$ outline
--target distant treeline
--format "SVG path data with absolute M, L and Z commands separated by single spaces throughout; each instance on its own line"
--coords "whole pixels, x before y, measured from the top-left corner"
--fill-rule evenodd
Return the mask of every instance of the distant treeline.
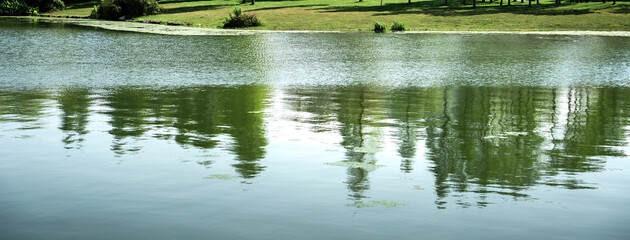
M 95 5 L 90 17 L 95 18 L 108 19 L 113 20 L 121 18 L 127 19 L 135 17 L 160 13 L 161 9 L 156 0 L 103 0 Z M 65 4 L 62 0 L 0 0 L 0 15 L 5 16 L 28 16 L 39 15 L 40 12 L 46 12 L 65 9 L 66 4 L 76 4 L 93 2 L 93 0 L 66 0 Z
M 38 15 L 39 12 L 47 12 L 53 10 L 61 10 L 65 9 L 65 3 L 61 0 L 0 0 L 0 15 L 9 16 L 23 16 Z

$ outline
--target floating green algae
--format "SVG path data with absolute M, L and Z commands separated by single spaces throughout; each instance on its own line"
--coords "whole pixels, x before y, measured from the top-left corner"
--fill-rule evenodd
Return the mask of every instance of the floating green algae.
M 370 208 L 375 207 L 375 205 L 368 203 L 360 202 L 356 202 L 351 204 L 347 204 L 344 206 L 348 207 L 363 208 Z
M 377 165 L 373 163 L 358 162 L 354 162 L 338 161 L 339 162 L 328 163 L 324 163 L 327 165 L 334 166 L 338 166 L 356 168 L 361 168 L 366 170 L 371 171 L 375 170 L 379 168 L 384 167 L 384 165 Z
M 383 207 L 389 208 L 393 207 L 404 206 L 407 204 L 400 203 L 396 201 L 378 200 L 374 200 L 368 202 L 358 201 L 351 204 L 346 204 L 345 206 L 347 207 L 364 208 Z
M 214 179 L 225 180 L 229 180 L 233 179 L 238 178 L 238 176 L 227 174 L 213 174 L 215 175 L 211 175 L 208 177 L 204 177 L 204 179 Z
M 390 208 L 390 207 L 405 206 L 406 204 L 401 203 L 394 201 L 389 201 L 384 200 L 380 201 L 369 201 L 373 204 L 377 206 L 385 207 Z

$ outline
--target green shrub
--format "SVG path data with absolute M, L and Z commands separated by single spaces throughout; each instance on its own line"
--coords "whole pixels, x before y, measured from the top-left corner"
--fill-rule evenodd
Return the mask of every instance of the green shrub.
M 235 7 L 232 12 L 233 13 L 229 13 L 229 17 L 225 19 L 224 23 L 223 28 L 238 28 L 255 26 L 259 26 L 262 24 L 261 23 L 255 14 L 243 14 L 241 8 L 237 7 Z
M 92 10 L 89 16 L 89 18 L 95 18 L 95 19 L 99 18 L 99 15 L 98 10 L 99 12 L 99 7 L 98 5 L 94 5 Z
M 37 15 L 38 12 L 47 12 L 53 10 L 61 10 L 65 8 L 65 4 L 60 0 L 0 0 L 0 15 L 11 15 L 15 16 L 20 15 Z
M 374 22 L 374 32 L 377 33 L 384 33 L 386 31 L 387 27 L 385 23 L 383 22 Z
M 16 0 L 7 0 L 0 2 L 0 15 L 9 16 L 26 16 L 37 15 L 37 8 L 29 6 L 24 2 Z
M 158 3 L 154 0 L 102 0 L 101 4 L 94 7 L 90 16 L 91 18 L 95 18 L 111 20 L 115 20 L 120 18 L 124 16 L 126 18 L 131 18 L 135 17 L 155 14 L 159 14 L 161 10 Z
M 402 22 L 397 22 L 395 21 L 392 26 L 391 29 L 392 32 L 401 31 L 405 31 L 406 29 L 405 24 Z
M 94 18 L 110 20 L 116 20 L 119 18 L 123 16 L 122 11 L 120 6 L 114 3 L 114 0 L 103 0 L 100 5 L 94 7 L 90 16 L 90 17 Z
M 61 0 L 24 0 L 25 3 L 30 6 L 38 8 L 39 13 L 40 12 L 46 12 L 54 10 L 61 10 L 65 9 L 65 5 L 63 1 Z
M 121 9 L 124 16 L 128 18 L 148 15 L 159 14 L 161 10 L 158 3 L 154 0 L 114 0 L 114 3 L 118 5 Z

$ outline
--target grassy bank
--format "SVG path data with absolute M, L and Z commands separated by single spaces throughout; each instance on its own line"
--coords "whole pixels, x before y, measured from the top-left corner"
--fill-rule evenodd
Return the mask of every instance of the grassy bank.
M 221 28 L 223 20 L 234 6 L 238 6 L 248 13 L 255 13 L 265 24 L 251 29 L 290 30 L 331 30 L 354 31 L 372 31 L 374 21 L 384 22 L 390 25 L 394 21 L 403 21 L 409 30 L 421 30 L 524 31 L 566 30 L 591 30 L 630 31 L 630 2 L 618 2 L 614 6 L 611 2 L 567 3 L 556 5 L 553 0 L 541 0 L 539 6 L 533 1 L 532 8 L 528 7 L 528 2 L 511 2 L 512 6 L 507 6 L 507 0 L 499 7 L 499 0 L 492 3 L 477 1 L 477 8 L 472 8 L 472 0 L 467 0 L 468 4 L 464 5 L 459 1 L 450 0 L 450 6 L 443 6 L 444 1 L 414 0 L 409 5 L 407 0 L 384 0 L 382 8 L 379 0 L 365 0 L 361 2 L 349 0 L 290 0 L 286 1 L 276 0 L 257 0 L 255 5 L 243 4 L 238 0 L 217 0 L 207 1 L 185 0 L 161 0 L 160 4 L 164 9 L 163 14 L 142 17 L 137 19 L 188 23 L 193 26 L 209 28 Z M 50 13 L 54 15 L 67 15 L 88 16 L 96 1 L 69 5 L 66 10 Z

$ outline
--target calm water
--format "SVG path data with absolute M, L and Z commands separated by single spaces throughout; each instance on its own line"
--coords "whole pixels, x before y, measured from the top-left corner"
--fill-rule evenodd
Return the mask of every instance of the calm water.
M 311 34 L 283 33 L 246 36 L 169 36 L 105 31 L 59 24 L 0 21 L 0 239 L 482 239 L 630 239 L 630 197 L 630 38 L 572 36 Z

